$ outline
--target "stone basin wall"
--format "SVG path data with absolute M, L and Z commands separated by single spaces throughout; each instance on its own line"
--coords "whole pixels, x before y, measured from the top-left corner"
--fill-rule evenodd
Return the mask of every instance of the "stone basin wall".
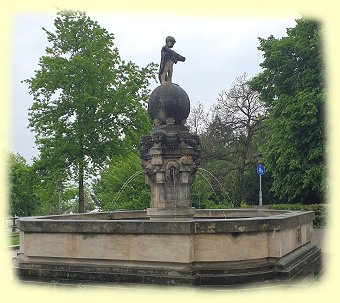
M 137 268 L 160 268 L 168 273 L 176 267 L 177 272 L 191 272 L 189 281 L 194 273 L 203 268 L 224 268 L 224 272 L 230 265 L 235 266 L 235 262 L 246 267 L 250 264 L 264 264 L 267 268 L 272 260 L 279 261 L 301 250 L 300 255 L 310 251 L 316 252 L 311 246 L 314 212 L 265 210 L 261 209 L 238 209 L 236 210 L 197 210 L 194 220 L 172 221 L 158 221 L 145 219 L 146 211 L 124 211 L 56 216 L 22 218 L 17 222 L 20 233 L 20 241 L 19 272 L 24 273 L 51 272 L 51 268 L 69 268 L 77 264 L 82 268 L 81 272 L 90 270 L 95 271 L 104 268 L 112 270 L 127 268 L 131 271 Z

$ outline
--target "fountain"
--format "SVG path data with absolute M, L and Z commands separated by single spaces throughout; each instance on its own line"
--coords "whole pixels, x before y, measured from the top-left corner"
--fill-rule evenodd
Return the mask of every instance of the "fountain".
M 178 85 L 172 83 L 172 68 L 174 62 L 186 60 L 171 49 L 175 40 L 169 36 L 163 49 L 159 76 L 161 83 L 150 95 L 148 110 L 155 124 L 149 135 L 141 138 L 141 160 L 146 182 L 151 188 L 150 209 L 138 211 L 117 211 L 109 212 L 21 218 L 17 221 L 20 232 L 20 249 L 17 272 L 21 279 L 70 282 L 85 281 L 99 282 L 140 283 L 163 285 L 185 285 L 189 286 L 241 284 L 250 282 L 287 280 L 319 272 L 321 265 L 321 253 L 319 248 L 311 244 L 313 226 L 314 212 L 296 211 L 283 211 L 260 208 L 256 209 L 239 209 L 197 210 L 191 205 L 190 190 L 199 164 L 200 154 L 199 136 L 190 134 L 184 124 L 190 110 L 190 102 L 187 93 Z

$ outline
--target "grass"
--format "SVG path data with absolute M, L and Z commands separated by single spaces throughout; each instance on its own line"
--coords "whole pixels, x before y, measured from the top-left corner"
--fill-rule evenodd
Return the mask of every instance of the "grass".
M 10 236 L 10 245 L 12 246 L 16 245 L 20 245 L 20 240 L 19 233 L 10 233 L 9 238 Z

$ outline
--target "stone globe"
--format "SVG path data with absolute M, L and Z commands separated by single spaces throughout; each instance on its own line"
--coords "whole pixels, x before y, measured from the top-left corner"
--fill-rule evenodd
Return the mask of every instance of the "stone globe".
M 156 125 L 168 124 L 183 125 L 190 112 L 190 101 L 188 96 L 184 89 L 183 89 L 178 85 L 171 83 L 163 83 L 163 84 L 155 88 L 150 95 L 148 105 L 148 111 L 153 120 Z

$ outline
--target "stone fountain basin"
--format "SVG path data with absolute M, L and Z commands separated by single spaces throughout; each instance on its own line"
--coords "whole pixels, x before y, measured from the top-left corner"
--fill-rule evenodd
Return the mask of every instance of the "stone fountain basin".
M 149 220 L 146 215 L 146 211 L 118 211 L 110 212 L 22 218 L 17 221 L 20 232 L 20 252 L 17 271 L 20 278 L 27 279 L 74 281 L 100 281 L 187 285 L 217 285 L 235 284 L 268 280 L 289 280 L 295 277 L 317 273 L 321 267 L 320 249 L 311 244 L 313 228 L 314 211 L 287 211 L 263 209 L 225 209 L 221 210 L 197 210 L 193 220 L 169 220 L 165 221 Z

